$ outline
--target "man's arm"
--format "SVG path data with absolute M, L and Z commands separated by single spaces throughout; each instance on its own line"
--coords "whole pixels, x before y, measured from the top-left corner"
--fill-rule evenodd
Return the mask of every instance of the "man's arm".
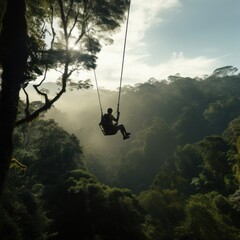
M 118 110 L 117 115 L 117 119 L 116 119 L 118 123 L 118 121 L 120 116 L 120 112 Z
M 117 118 L 115 118 L 112 114 L 111 117 L 112 121 L 117 122 L 118 121 Z
M 114 120 L 117 124 L 119 119 L 120 113 L 121 112 L 117 112 L 117 118 L 116 118 L 112 115 L 111 115 L 113 122 Z

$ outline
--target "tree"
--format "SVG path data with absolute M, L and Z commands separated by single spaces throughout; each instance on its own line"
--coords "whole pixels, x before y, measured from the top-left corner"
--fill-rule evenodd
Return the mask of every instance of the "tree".
M 22 240 L 30 240 L 49 239 L 47 234 L 49 222 L 43 209 L 40 201 L 36 195 L 34 190 L 30 191 L 28 188 L 21 185 L 21 187 L 14 186 L 14 182 L 10 187 L 8 183 L 8 188 L 5 194 L 0 207 L 0 212 L 1 216 L 0 221 L 0 231 L 1 239 Z
M 204 115 L 205 119 L 209 121 L 211 125 L 211 128 L 216 130 L 215 131 L 218 133 L 222 132 L 232 120 L 239 116 L 239 100 L 238 96 L 228 96 L 228 97 L 221 99 L 216 100 L 216 101 L 209 104 L 208 108 L 204 111 Z
M 46 187 L 44 193 L 44 197 L 49 217 L 55 220 L 51 224 L 51 231 L 59 233 L 57 239 L 73 239 L 77 237 L 80 239 L 104 239 L 108 240 L 113 239 L 124 239 L 147 240 L 145 233 L 145 218 L 143 210 L 135 196 L 127 189 L 110 188 L 102 184 L 91 174 L 89 172 L 82 169 L 70 171 L 59 184 Z M 56 202 L 56 197 L 62 200 Z
M 185 179 L 190 180 L 194 177 L 198 175 L 200 171 L 199 167 L 202 163 L 202 159 L 195 146 L 190 144 L 188 144 L 186 145 L 178 148 L 176 152 L 176 157 L 175 164 L 177 169 L 180 173 Z
M 27 25 L 25 16 L 26 6 L 24 0 L 17 1 L 11 0 L 7 0 L 6 7 L 2 22 L 1 37 L 1 53 L 0 51 L 1 58 L 2 74 L 0 108 L 1 115 L 0 124 L 0 162 L 0 191 L 2 191 L 5 178 L 10 164 L 13 147 L 12 140 L 12 136 L 16 118 L 17 116 L 17 109 L 21 84 L 23 84 L 25 80 L 24 74 L 26 70 L 28 54 L 27 45 Z
M 228 141 L 231 144 L 232 148 L 231 154 L 229 157 L 231 156 L 231 161 L 233 168 L 235 178 L 237 183 L 239 184 L 240 180 L 240 136 L 239 138 L 240 130 L 240 118 L 237 118 L 230 122 L 228 127 L 223 133 L 223 135 Z
M 82 1 L 74 0 L 65 1 L 61 0 L 54 0 L 38 1 L 33 3 L 27 1 L 28 7 L 27 9 L 25 0 L 6 0 L 6 7 L 3 15 L 1 33 L 0 37 L 1 41 L 0 49 L 2 74 L 1 78 L 0 109 L 1 116 L 0 121 L 0 193 L 2 191 L 11 160 L 13 148 L 12 137 L 14 127 L 37 118 L 40 114 L 50 108 L 62 95 L 66 90 L 68 84 L 78 89 L 87 88 L 91 86 L 88 80 L 75 83 L 69 79 L 73 74 L 83 69 L 92 69 L 96 67 L 96 55 L 101 49 L 101 42 L 110 43 L 109 35 L 115 31 L 125 19 L 125 12 L 129 4 L 125 1 L 117 4 L 114 0 L 105 0 L 101 1 L 93 0 L 86 0 Z M 41 84 L 47 79 L 47 74 L 50 69 L 56 69 L 60 74 L 60 89 L 53 98 L 49 98 L 48 94 L 40 89 Z M 40 82 L 34 85 L 35 91 L 45 99 L 44 103 L 32 112 L 29 110 L 30 102 L 30 98 L 26 88 L 30 82 L 40 78 Z M 20 88 L 24 91 L 26 98 L 25 116 L 17 120 L 19 96 Z M 36 10 L 41 3 L 41 10 Z M 77 46 L 77 51 L 72 48 Z M 71 41 L 75 42 L 71 47 Z
M 205 240 L 210 239 L 212 240 L 239 239 L 239 234 L 237 229 L 229 216 L 230 207 L 228 205 L 225 213 L 221 207 L 221 202 L 225 202 L 224 205 L 228 204 L 227 200 L 219 194 L 215 192 L 211 192 L 204 195 L 200 194 L 191 196 L 188 200 L 185 209 L 186 218 L 176 230 L 176 239 L 192 239 Z
M 161 170 L 168 159 L 172 156 L 176 143 L 174 136 L 174 132 L 169 128 L 168 124 L 159 117 L 155 117 L 147 122 L 147 126 L 139 131 L 136 141 L 133 142 L 130 150 L 126 151 L 122 159 L 123 164 L 119 170 L 117 176 L 122 187 L 127 187 L 136 191 L 145 190 L 152 182 L 157 173 Z
M 180 193 L 176 190 L 163 190 L 152 189 L 145 191 L 140 194 L 139 199 L 140 203 L 150 216 L 154 219 L 155 223 L 158 227 L 159 231 L 158 237 L 153 239 L 173 239 L 174 227 L 180 222 L 184 219 L 184 208 L 185 202 L 183 198 Z
M 230 66 L 223 66 L 225 67 L 218 68 L 215 70 L 214 71 L 212 75 L 213 76 L 218 77 L 222 77 L 234 75 L 238 70 L 236 67 Z
M 236 187 L 233 181 L 232 168 L 232 164 L 229 157 L 230 146 L 226 140 L 220 136 L 216 135 L 206 137 L 203 141 L 198 142 L 196 146 L 203 161 L 201 174 L 200 172 L 199 177 L 193 178 L 192 184 L 204 192 L 212 190 L 216 190 L 223 194 L 234 191 Z

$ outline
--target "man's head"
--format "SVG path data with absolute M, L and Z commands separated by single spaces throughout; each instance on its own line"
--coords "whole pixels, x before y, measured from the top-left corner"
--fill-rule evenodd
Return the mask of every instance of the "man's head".
M 112 108 L 108 108 L 107 110 L 108 114 L 112 114 L 113 110 Z

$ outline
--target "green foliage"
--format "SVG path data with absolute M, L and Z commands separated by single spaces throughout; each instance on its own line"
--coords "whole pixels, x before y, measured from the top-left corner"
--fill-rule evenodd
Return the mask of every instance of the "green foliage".
M 55 220 L 51 227 L 54 231 L 58 231 L 59 237 L 56 239 L 64 239 L 68 238 L 72 239 L 76 236 L 88 239 L 95 237 L 99 239 L 146 239 L 141 227 L 144 221 L 142 210 L 136 198 L 132 195 L 130 191 L 124 189 L 110 188 L 100 183 L 95 177 L 85 170 L 79 169 L 71 172 L 66 175 L 66 180 L 60 186 L 52 186 L 46 189 L 44 193 L 44 197 L 46 201 L 47 208 L 50 209 L 49 215 Z M 62 201 L 55 202 L 56 197 Z M 71 216 L 68 218 L 65 216 Z
M 139 197 L 139 200 L 141 204 L 144 208 L 152 217 L 156 218 L 160 221 L 162 226 L 169 225 L 173 224 L 174 225 L 184 217 L 183 211 L 184 207 L 184 200 L 176 190 L 164 190 L 150 189 L 150 190 L 142 192 Z
M 113 32 L 117 30 L 125 19 L 125 12 L 128 6 L 127 2 L 118 5 L 115 1 L 44 1 L 33 2 L 28 0 L 28 10 L 27 14 L 28 18 L 30 38 L 29 39 L 29 46 L 31 53 L 31 61 L 29 61 L 29 79 L 34 79 L 38 74 L 43 75 L 45 65 L 49 68 L 58 68 L 65 64 L 70 70 L 64 73 L 70 76 L 72 71 L 83 69 L 92 69 L 96 67 L 96 54 L 100 52 L 101 48 L 101 41 L 110 42 L 109 38 Z
M 198 151 L 198 150 L 195 145 L 187 144 L 183 147 L 179 147 L 176 152 L 176 157 L 175 161 L 176 167 L 178 172 L 180 172 L 181 176 L 184 176 L 184 178 L 188 179 L 192 180 L 191 179 L 199 174 L 201 170 L 200 167 L 202 163 L 202 158 Z
M 229 125 L 227 129 L 223 132 L 223 136 L 233 145 L 235 145 L 237 142 L 237 140 L 240 134 L 240 118 L 237 118 L 233 120 L 234 121 L 229 122 Z
M 157 118 L 153 118 L 152 120 L 145 124 L 148 126 L 141 131 L 139 131 L 138 136 L 136 141 L 132 143 L 132 148 L 126 152 L 123 160 L 125 164 L 122 166 L 118 173 L 121 181 L 125 184 L 125 186 L 138 191 L 143 189 L 152 182 L 153 178 L 157 173 L 163 164 L 165 159 L 169 158 L 172 154 L 175 146 L 175 141 L 173 132 L 165 122 L 161 119 Z M 137 185 L 136 186 L 137 182 L 141 182 L 141 179 L 145 179 L 145 184 Z
M 55 232 L 48 233 L 48 228 L 51 221 L 46 216 L 46 209 L 42 208 L 43 202 L 42 197 L 45 190 L 45 184 L 57 184 L 58 182 L 66 172 L 78 166 L 82 165 L 80 158 L 81 150 L 78 139 L 73 135 L 69 134 L 61 128 L 52 120 L 46 121 L 40 120 L 28 125 L 23 125 L 15 130 L 14 136 L 15 146 L 14 156 L 27 166 L 27 171 L 24 173 L 10 168 L 7 187 L 8 191 L 4 195 L 4 199 L 2 209 L 5 220 L 1 222 L 1 236 L 7 236 L 3 239 L 17 239 L 32 240 L 49 239 L 55 236 Z M 11 230 L 11 235 L 7 234 Z
M 25 175 L 14 171 L 10 172 L 8 181 L 9 187 L 9 196 L 5 195 L 6 201 L 1 209 L 5 220 L 0 223 L 2 236 L 7 236 L 7 230 L 10 229 L 13 236 L 8 235 L 10 239 L 38 240 L 43 238 L 48 239 L 73 239 L 77 236 L 80 238 L 90 239 L 94 238 L 101 239 L 135 239 L 143 240 L 148 239 L 145 233 L 145 219 L 143 210 L 135 196 L 127 189 L 111 188 L 100 183 L 94 175 L 82 167 L 82 163 L 79 157 L 82 154 L 79 142 L 74 135 L 70 135 L 61 128 L 52 120 L 45 121 L 41 120 L 34 122 L 29 126 L 23 125 L 15 130 L 15 135 L 16 143 L 15 156 L 29 166 Z
M 240 228 L 240 190 L 237 190 L 235 193 L 229 196 L 229 202 L 230 202 L 233 209 L 232 213 L 231 213 L 234 224 L 239 228 Z
M 233 137 L 236 142 L 238 135 L 236 119 L 239 114 L 239 94 L 240 88 L 239 75 L 227 73 L 227 76 L 210 76 L 203 79 L 199 78 L 186 78 L 179 76 L 173 76 L 167 80 L 159 81 L 153 78 L 147 82 L 138 84 L 133 87 L 127 86 L 123 89 L 124 95 L 121 105 L 124 116 L 123 123 L 133 134 L 128 144 L 123 144 L 118 140 L 107 141 L 96 138 L 97 145 L 101 141 L 99 152 L 95 153 L 93 147 L 89 159 L 89 165 L 101 180 L 108 184 L 114 184 L 121 187 L 127 187 L 137 192 L 146 190 L 158 173 L 167 166 L 170 172 L 187 180 L 189 193 L 194 190 L 205 192 L 215 190 L 224 193 L 233 193 L 236 188 L 236 176 L 239 176 L 239 171 L 235 142 L 228 138 Z M 96 144 L 92 139 L 98 129 L 89 127 L 84 137 L 88 143 Z M 102 91 L 104 102 L 111 103 L 115 101 L 115 93 L 111 91 Z M 90 117 L 84 117 L 84 121 L 88 121 L 93 116 L 94 120 L 99 116 L 91 112 Z M 234 124 L 236 125 L 235 129 L 227 127 Z M 213 138 L 209 136 L 219 136 L 218 140 Z M 204 142 L 205 146 L 199 147 Z
M 224 139 L 219 136 L 211 136 L 207 137 L 202 141 L 198 144 L 200 150 L 200 154 L 201 154 L 204 161 L 204 163 L 206 167 L 209 171 L 215 171 L 220 174 L 228 173 L 230 171 L 228 163 L 226 154 L 229 149 L 229 147 L 227 143 Z
M 191 185 L 190 187 L 186 179 L 179 174 L 177 173 L 179 172 L 171 170 L 168 168 L 164 168 L 162 169 L 161 169 L 154 179 L 152 186 L 154 189 L 165 190 L 177 190 L 182 193 L 186 194 L 190 192 L 191 192 Z
M 82 158 L 83 153 L 77 136 L 68 133 L 52 120 L 40 120 L 16 128 L 14 135 L 15 148 L 14 157 L 29 167 L 24 174 L 16 169 L 11 169 L 8 181 L 8 191 L 0 211 L 4 219 L 0 218 L 0 234 L 8 239 L 47 239 L 78 239 L 120 240 L 130 239 L 143 240 L 181 240 L 185 239 L 200 240 L 224 240 L 228 239 L 239 240 L 240 225 L 239 186 L 239 154 L 240 150 L 239 129 L 237 90 L 239 91 L 238 78 L 234 76 L 211 76 L 205 79 L 193 79 L 176 76 L 170 77 L 168 81 L 159 82 L 152 78 L 146 83 L 124 88 L 123 108 L 126 115 L 126 124 L 133 132 L 128 144 L 121 145 L 115 138 L 107 142 L 106 152 L 100 142 L 102 154 L 88 153 Z M 104 92 L 110 98 L 117 96 L 112 91 Z M 38 107 L 39 102 L 34 102 L 31 107 Z M 89 120 L 82 114 L 83 122 Z M 11 236 L 5 233 L 10 230 Z M 87 135 L 91 135 L 91 131 L 87 131 Z M 231 95 L 226 89 L 231 90 Z M 111 183 L 112 188 L 107 183 Z
M 44 183 L 50 183 L 55 181 L 69 170 L 73 169 L 77 166 L 81 166 L 80 155 L 82 151 L 79 145 L 79 141 L 75 135 L 71 135 L 61 128 L 52 120 L 45 121 L 41 120 L 28 127 L 24 125 L 21 126 L 22 132 L 22 143 L 25 149 L 17 148 L 15 150 L 15 155 L 17 159 L 21 159 L 24 164 L 29 166 L 29 171 L 36 176 Z
M 211 190 L 217 190 L 222 193 L 230 191 L 230 192 L 235 190 L 235 183 L 231 180 L 232 168 L 231 163 L 228 158 L 228 154 L 230 147 L 224 139 L 219 136 L 209 136 L 199 143 L 198 145 L 201 156 L 203 160 L 203 170 L 202 174 L 206 176 L 206 180 L 204 184 L 207 188 L 207 191 Z
M 48 220 L 37 199 L 25 186 L 21 186 L 21 188 L 15 187 L 15 190 L 11 185 L 11 191 L 7 191 L 4 195 L 4 199 L 0 208 L 1 215 L 0 224 L 0 231 L 1 239 L 8 240 L 39 240 L 46 236 L 46 232 L 48 223 Z
M 221 126 L 227 126 L 230 121 L 235 118 L 239 116 L 240 112 L 239 111 L 239 106 L 240 100 L 239 102 L 239 97 L 235 96 L 231 97 L 228 97 L 224 99 L 219 99 L 214 102 L 210 103 L 208 107 L 204 112 L 204 117 L 210 122 L 211 122 L 212 127 L 218 131 L 218 132 L 223 130 Z
M 239 239 L 239 231 L 234 225 L 228 215 L 228 212 L 223 213 L 217 206 L 219 202 L 219 196 L 225 201 L 219 194 L 213 192 L 205 195 L 198 194 L 189 198 L 185 211 L 186 217 L 185 219 L 177 229 L 176 232 L 177 239 L 184 239 L 189 238 L 198 240 L 202 240 L 213 239 L 211 240 Z

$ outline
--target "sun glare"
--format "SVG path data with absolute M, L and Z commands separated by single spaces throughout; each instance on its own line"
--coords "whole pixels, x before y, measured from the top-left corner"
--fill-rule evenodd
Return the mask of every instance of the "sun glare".
M 69 41 L 69 48 L 70 50 L 74 50 L 75 51 L 80 50 L 80 45 L 78 42 L 76 45 L 75 41 L 76 43 L 76 39 L 74 38 L 70 38 Z

